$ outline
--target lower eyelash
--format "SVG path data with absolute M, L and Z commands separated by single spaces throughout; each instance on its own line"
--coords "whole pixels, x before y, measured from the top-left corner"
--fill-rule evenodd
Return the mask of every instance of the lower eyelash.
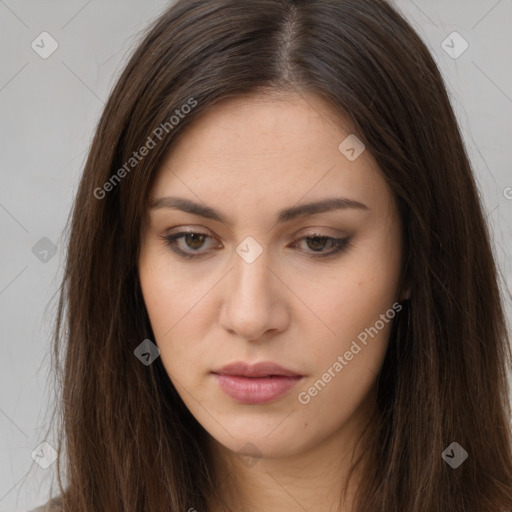
M 330 241 L 334 247 L 330 252 L 314 252 L 308 253 L 308 256 L 314 258 L 327 258 L 332 257 L 348 249 L 351 244 L 351 238 L 341 239 L 332 237 L 316 235 L 314 234 L 307 236 L 301 237 L 298 241 L 305 239 L 309 239 L 318 238 Z M 201 258 L 208 255 L 208 253 L 197 253 L 197 254 L 185 252 L 177 247 L 177 240 L 191 234 L 202 235 L 212 238 L 205 234 L 198 232 L 182 232 L 172 235 L 160 236 L 166 246 L 181 257 L 187 259 Z

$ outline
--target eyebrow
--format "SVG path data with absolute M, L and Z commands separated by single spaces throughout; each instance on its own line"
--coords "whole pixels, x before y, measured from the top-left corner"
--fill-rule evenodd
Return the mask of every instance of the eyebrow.
M 358 209 L 363 210 L 369 210 L 368 206 L 358 201 L 342 197 L 330 197 L 318 201 L 302 204 L 284 209 L 279 212 L 277 218 L 277 223 L 283 223 L 298 218 L 334 210 Z M 149 206 L 150 210 L 165 208 L 175 209 L 221 222 L 228 225 L 232 225 L 232 220 L 228 217 L 216 209 L 206 205 L 200 204 L 184 198 L 174 197 L 162 197 L 151 202 Z

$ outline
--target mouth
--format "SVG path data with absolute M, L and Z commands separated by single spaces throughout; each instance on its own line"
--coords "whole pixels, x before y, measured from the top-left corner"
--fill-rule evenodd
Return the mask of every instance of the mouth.
M 229 396 L 240 403 L 249 404 L 262 404 L 271 402 L 281 397 L 291 390 L 304 376 L 271 362 L 264 362 L 251 365 L 241 362 L 237 362 L 226 366 L 218 370 L 212 372 L 222 390 Z

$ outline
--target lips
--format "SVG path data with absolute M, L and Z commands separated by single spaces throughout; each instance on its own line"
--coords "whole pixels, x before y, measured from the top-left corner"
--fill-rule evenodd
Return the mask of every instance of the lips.
M 296 373 L 271 362 L 263 362 L 252 365 L 248 365 L 242 362 L 237 362 L 228 365 L 217 371 L 212 372 L 222 390 L 229 396 L 240 403 L 247 404 L 263 404 L 276 400 L 287 393 L 292 388 L 304 377 Z
M 249 365 L 243 362 L 236 362 L 225 366 L 219 370 L 212 372 L 216 374 L 249 377 L 262 377 L 277 376 L 298 377 L 302 376 L 275 363 L 271 362 L 262 362 L 251 365 Z

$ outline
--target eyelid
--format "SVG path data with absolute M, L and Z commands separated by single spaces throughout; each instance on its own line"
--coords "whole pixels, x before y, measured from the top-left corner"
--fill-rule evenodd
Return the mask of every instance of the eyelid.
M 303 228 L 303 230 L 299 230 L 292 235 L 294 242 L 304 237 L 310 238 L 314 237 L 331 238 L 337 239 L 350 237 L 349 233 L 345 230 L 336 234 L 328 234 L 322 230 L 329 230 L 333 231 L 333 228 L 323 227 L 314 227 L 310 228 Z M 215 235 L 211 234 L 211 231 L 203 227 L 191 225 L 183 227 L 179 226 L 166 231 L 165 232 L 166 237 L 182 233 L 188 233 L 204 235 L 212 238 L 218 241 L 218 239 Z

